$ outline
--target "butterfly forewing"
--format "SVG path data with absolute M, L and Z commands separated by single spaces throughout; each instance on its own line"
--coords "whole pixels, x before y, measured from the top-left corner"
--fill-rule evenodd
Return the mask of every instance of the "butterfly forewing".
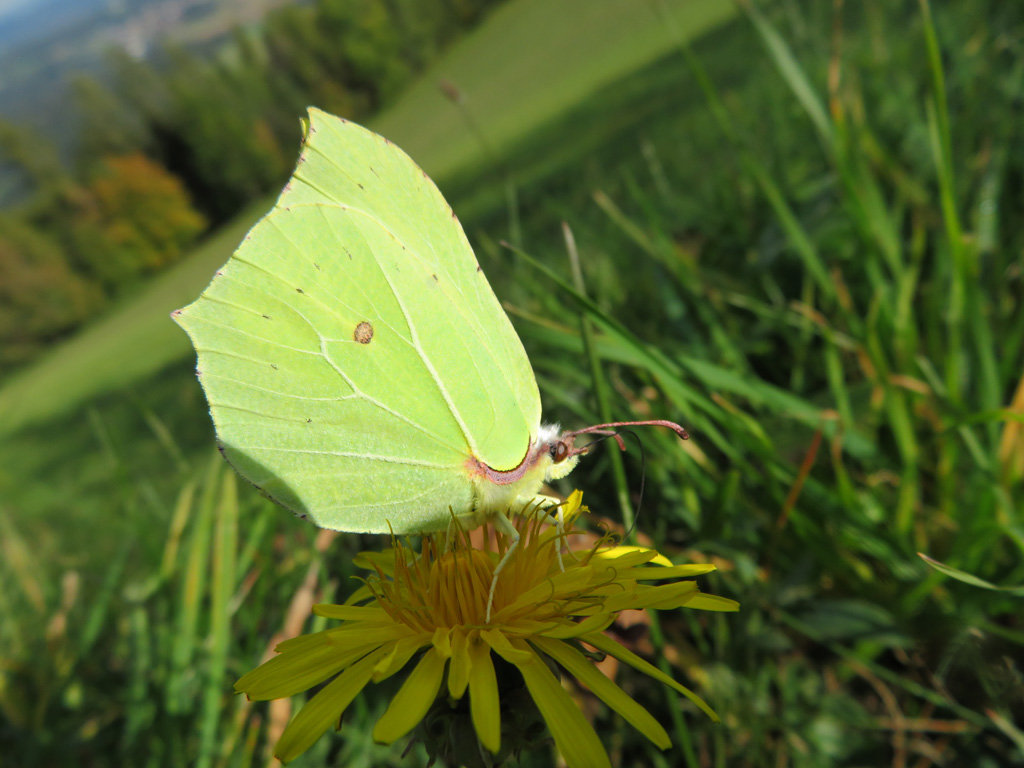
M 474 501 L 465 462 L 470 452 L 498 470 L 517 466 L 539 426 L 540 408 L 535 379 L 521 344 L 479 268 L 461 228 L 435 186 L 402 151 L 365 129 L 314 110 L 300 164 L 273 211 L 250 232 L 243 244 L 200 299 L 177 317 L 196 342 L 201 378 L 226 455 L 241 473 L 279 502 L 325 526 L 342 530 L 413 532 L 445 527 L 451 513 L 468 513 Z

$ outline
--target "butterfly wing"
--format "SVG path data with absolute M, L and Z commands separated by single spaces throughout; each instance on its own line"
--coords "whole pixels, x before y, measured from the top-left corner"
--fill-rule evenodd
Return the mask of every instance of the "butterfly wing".
M 198 349 L 199 372 L 224 453 L 237 470 L 276 501 L 322 526 L 341 530 L 403 533 L 442 529 L 454 513 L 467 514 L 476 502 L 466 460 L 473 456 L 496 470 L 518 466 L 539 428 L 540 405 L 536 382 L 523 347 L 477 263 L 459 223 L 432 181 L 395 145 L 357 125 L 311 109 L 306 141 L 296 171 L 272 212 L 259 222 L 198 300 L 175 315 Z

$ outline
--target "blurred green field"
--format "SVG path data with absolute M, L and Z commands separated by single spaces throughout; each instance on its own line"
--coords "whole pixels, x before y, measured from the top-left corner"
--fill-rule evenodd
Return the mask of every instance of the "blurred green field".
M 607 711 L 595 710 L 614 764 L 655 766 L 1009 766 L 1024 761 L 1024 232 L 1015 224 L 1024 189 L 1020 100 L 1024 96 L 1024 12 L 998 4 L 742 4 L 738 19 L 661 58 L 620 57 L 638 68 L 563 91 L 561 111 L 541 101 L 515 130 L 512 110 L 468 102 L 501 162 L 478 165 L 487 150 L 468 137 L 457 149 L 440 149 L 441 130 L 393 137 L 444 184 L 497 293 L 505 301 L 540 380 L 546 416 L 570 425 L 609 418 L 672 418 L 685 424 L 694 437 L 685 451 L 663 434 L 644 434 L 646 462 L 628 454 L 624 486 L 612 452 L 591 458 L 561 488 L 579 487 L 595 513 L 614 517 L 647 476 L 638 529 L 677 562 L 712 560 L 719 569 L 701 588 L 741 601 L 740 614 L 694 617 L 668 614 L 647 647 L 723 715 L 719 727 L 640 679 L 618 681 L 664 723 L 673 725 L 674 749 L 661 755 Z M 89 395 L 81 410 L 23 428 L 0 441 L 0 752 L 19 765 L 261 765 L 286 712 L 230 697 L 231 682 L 257 663 L 277 632 L 321 629 L 323 619 L 303 621 L 310 601 L 341 599 L 351 589 L 352 554 L 380 545 L 374 537 L 318 536 L 238 483 L 212 450 L 212 432 L 191 364 L 162 343 L 179 332 L 169 322 L 152 337 L 143 311 L 88 331 L 3 413 L 25 422 Z M 337 737 L 325 737 L 295 765 L 425 765 L 423 753 L 370 745 L 369 727 L 387 703 L 388 687 L 358 699 Z M 192 283 L 199 288 L 246 226 L 241 222 L 152 289 L 173 307 Z M 585 276 L 587 296 L 575 296 L 560 222 L 572 226 Z M 581 316 L 595 329 L 596 376 L 581 335 Z M 458 111 L 445 105 L 446 132 L 471 135 Z M 940 573 L 918 558 L 919 551 L 972 575 Z M 410 96 L 412 106 L 435 87 L 429 77 Z M 521 765 L 555 764 L 540 750 Z M 479 37 L 468 38 L 455 52 L 468 57 Z M 498 244 L 513 239 L 524 252 L 513 253 Z

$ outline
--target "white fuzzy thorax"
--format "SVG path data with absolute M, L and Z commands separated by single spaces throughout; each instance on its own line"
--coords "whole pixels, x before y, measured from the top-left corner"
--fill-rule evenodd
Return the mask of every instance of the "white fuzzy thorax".
M 536 497 L 544 483 L 564 477 L 578 464 L 579 456 L 574 455 L 557 464 L 553 462 L 550 454 L 551 444 L 559 440 L 562 431 L 558 424 L 546 424 L 539 427 L 537 435 L 537 441 L 533 448 L 534 454 L 526 460 L 531 461 L 531 466 L 517 482 L 506 485 L 499 485 L 482 477 L 474 479 L 475 493 L 475 503 L 472 517 L 481 522 L 488 516 L 495 513 L 505 513 L 529 503 Z
M 537 441 L 538 445 L 552 442 L 558 439 L 561 434 L 561 425 L 557 424 L 542 424 L 539 428 Z

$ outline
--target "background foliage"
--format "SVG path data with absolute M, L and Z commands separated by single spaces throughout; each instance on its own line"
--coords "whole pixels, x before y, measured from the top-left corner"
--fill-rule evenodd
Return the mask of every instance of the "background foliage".
M 741 601 L 740 615 L 664 617 L 662 626 L 621 630 L 710 700 L 725 720 L 716 728 L 632 677 L 619 681 L 675 731 L 676 750 L 662 756 L 596 706 L 592 709 L 617 765 L 1008 765 L 1024 761 L 1021 591 L 1024 575 L 1021 486 L 1024 469 L 1024 333 L 1020 155 L 1024 17 L 1011 3 L 741 4 L 737 21 L 666 57 L 589 97 L 482 168 L 443 181 L 493 284 L 514 318 L 536 369 L 548 416 L 573 424 L 633 416 L 681 419 L 695 438 L 684 445 L 662 434 L 644 434 L 646 462 L 608 450 L 570 476 L 596 514 L 628 518 L 642 472 L 647 476 L 638 529 L 674 559 L 719 564 L 703 588 Z M 213 456 L 202 396 L 184 363 L 90 404 L 83 414 L 25 429 L 0 443 L 0 603 L 3 662 L 0 737 L 27 765 L 152 763 L 245 765 L 263 761 L 288 712 L 228 697 L 231 681 L 258 662 L 277 632 L 309 631 L 307 604 L 347 594 L 353 553 L 375 540 L 325 536 L 247 493 Z M 221 221 L 198 181 L 206 172 L 240 200 L 278 155 L 282 174 L 290 163 L 286 127 L 252 105 L 234 116 L 245 139 L 215 174 L 198 159 L 200 124 L 180 134 L 151 117 L 175 102 L 171 85 L 139 89 L 155 102 L 125 133 L 149 137 L 149 163 L 172 155 L 197 214 Z M 369 727 L 386 702 L 387 689 L 358 700 L 337 737 L 323 739 L 302 763 L 349 765 L 417 764 L 423 757 L 368 745 Z M 373 75 L 374 88 L 352 90 L 369 110 L 397 94 L 396 71 L 421 65 L 388 36 L 407 34 L 380 21 L 374 50 L 392 51 L 375 69 L 354 54 L 341 71 Z M 216 59 L 182 61 L 172 71 L 228 100 L 250 91 L 229 86 L 231 66 Z M 260 71 L 258 51 L 286 51 L 267 34 L 236 72 L 252 72 L 252 104 L 288 89 Z M 37 186 L 36 211 L 75 205 L 89 185 L 69 181 Z M 289 77 L 310 87 L 333 53 L 306 43 Z M 60 245 L 24 227 L 7 238 L 39 265 Z M 560 222 L 572 228 L 581 276 L 574 277 Z M 297 38 L 311 33 L 297 11 L 278 18 Z M 21 165 L 28 174 L 55 166 L 43 153 Z M 123 156 L 129 145 L 93 148 L 88 157 Z M 551 764 L 543 749 L 522 764 Z M 321 106 L 346 111 L 326 90 Z M 919 551 L 957 570 L 931 568 Z M 79 284 L 82 303 L 96 283 Z
M 0 170 L 18 177 L 27 194 L 7 215 L 17 221 L 15 229 L 32 230 L 51 241 L 50 253 L 39 273 L 59 294 L 92 293 L 93 303 L 71 306 L 58 323 L 28 300 L 16 317 L 0 316 L 0 339 L 18 339 L 16 348 L 0 354 L 1 371 L 10 371 L 80 324 L 105 303 L 131 289 L 142 275 L 170 264 L 210 226 L 224 223 L 253 200 L 281 187 L 290 172 L 300 136 L 297 117 L 311 103 L 358 120 L 382 108 L 456 36 L 475 24 L 493 3 L 486 0 L 389 0 L 319 0 L 277 9 L 260 26 L 241 28 L 213 53 L 168 45 L 155 58 L 138 60 L 119 48 L 111 49 L 105 77 L 79 73 L 71 85 L 71 106 L 82 125 L 71 169 L 64 168 L 46 139 L 27 127 L 0 122 Z M 38 260 L 30 248 L 9 237 L 0 270 L 17 270 Z

